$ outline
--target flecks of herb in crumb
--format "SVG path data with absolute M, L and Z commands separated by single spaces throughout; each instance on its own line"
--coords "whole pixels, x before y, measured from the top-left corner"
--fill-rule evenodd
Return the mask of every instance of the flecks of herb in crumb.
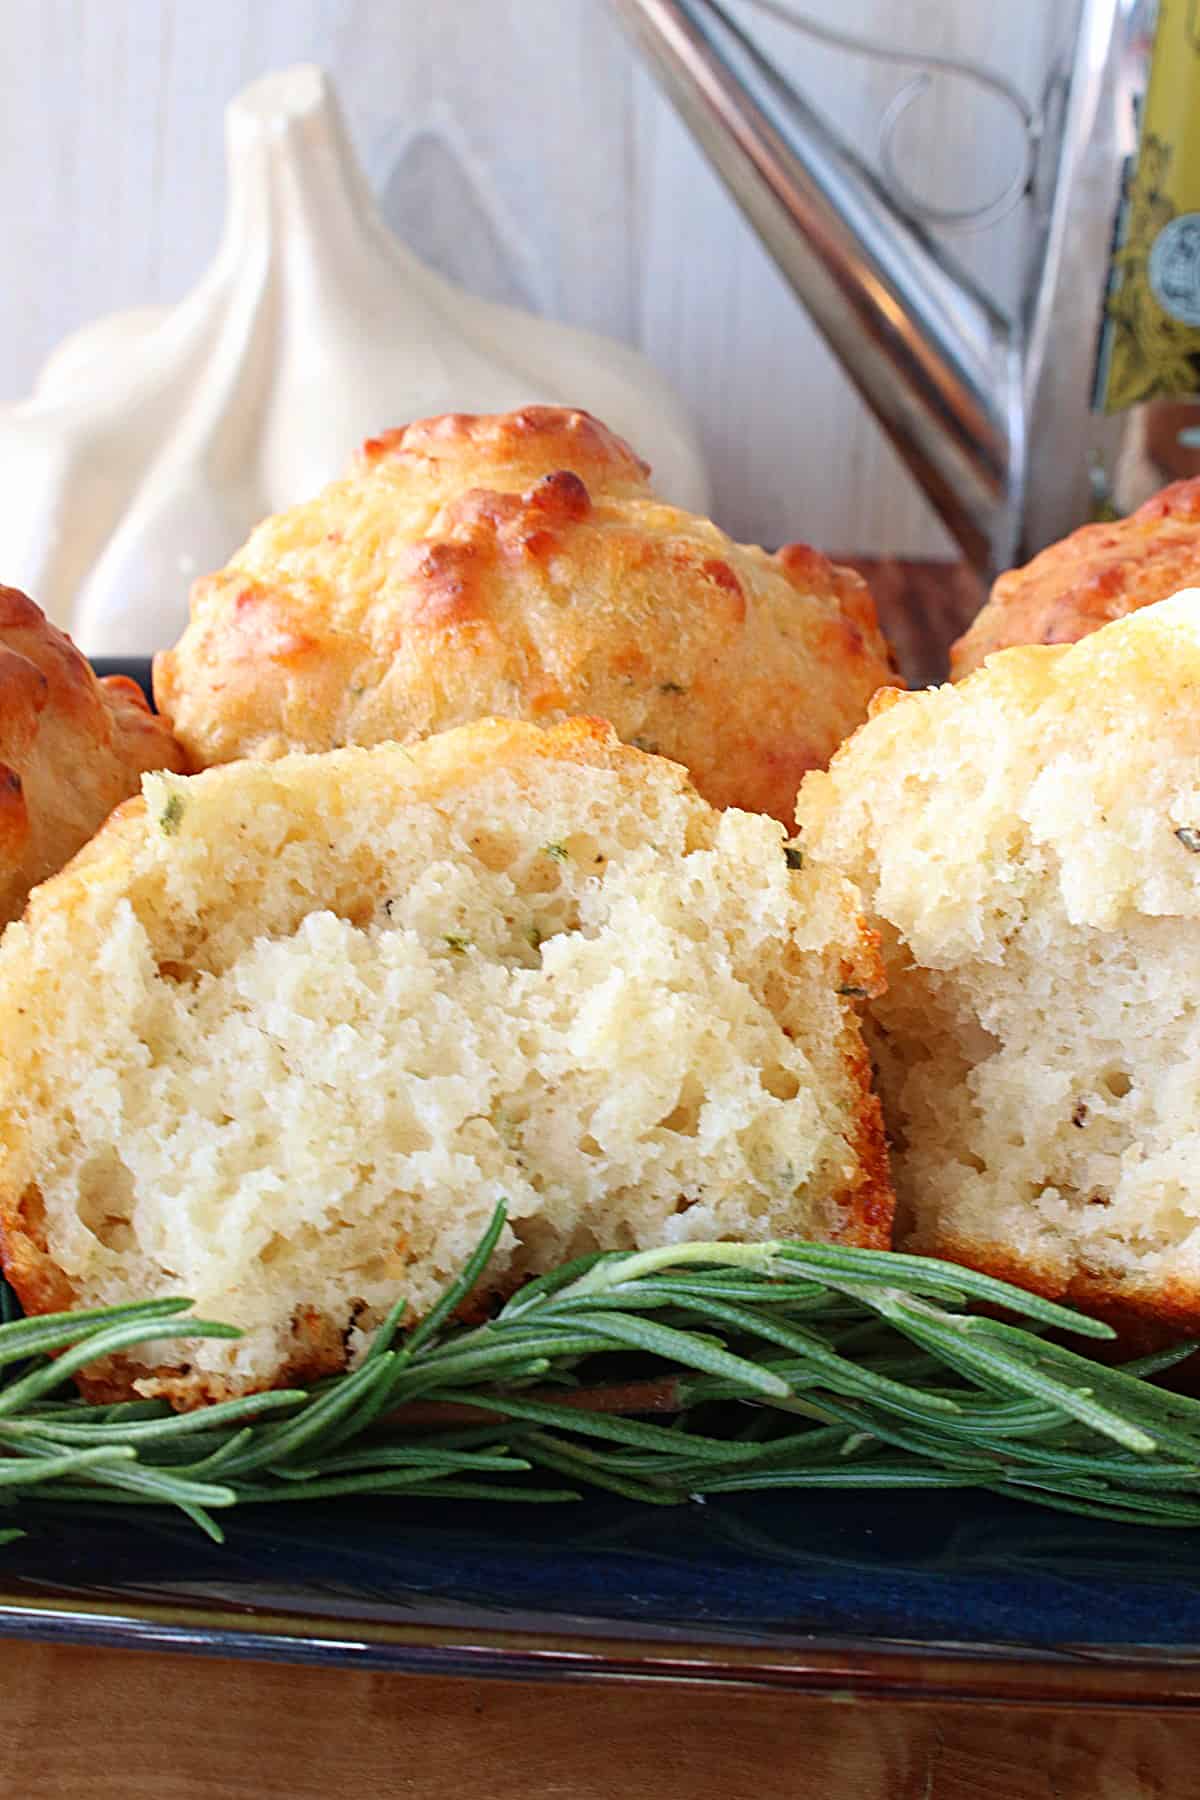
M 393 917 L 394 909 L 397 903 L 395 897 L 384 900 L 382 909 L 385 915 L 389 920 Z
M 184 799 L 178 792 L 171 792 L 168 797 L 158 817 L 159 828 L 167 836 L 175 835 L 179 829 L 184 812 Z
M 801 848 L 791 845 L 785 845 L 784 850 L 785 863 L 790 870 L 801 870 L 804 865 L 804 855 Z
M 442 936 L 447 947 L 454 953 L 463 954 L 471 947 L 472 941 L 469 937 L 458 934 L 447 933 Z
M 664 694 L 677 695 L 683 695 L 687 691 L 684 685 L 675 681 L 668 681 L 659 684 L 659 691 Z
M 566 861 L 568 857 L 568 851 L 566 845 L 561 842 L 551 842 L 542 846 L 542 853 L 551 858 L 558 861 Z
M 851 984 L 839 985 L 836 991 L 841 996 L 861 1000 L 869 998 L 868 990 L 862 986 Z
M 629 740 L 632 746 L 637 748 L 647 754 L 655 755 L 659 754 L 659 746 L 656 740 L 640 735 L 635 735 Z
M 1188 826 L 1182 826 L 1175 829 L 1174 834 L 1184 847 L 1192 853 L 1200 853 L 1200 828 Z
M 1089 1110 L 1085 1101 L 1081 1100 L 1076 1104 L 1072 1114 L 1071 1122 L 1074 1127 L 1082 1129 L 1087 1119 Z
M 511 1150 L 516 1150 L 520 1143 L 520 1132 L 519 1121 L 515 1118 L 501 1105 L 497 1104 L 491 1110 L 488 1117 L 493 1129 L 504 1144 Z M 524 1166 L 523 1159 L 519 1155 L 514 1158 L 519 1168 Z
M 536 923 L 532 923 L 529 927 L 527 933 L 528 940 L 533 949 L 539 949 L 543 941 L 543 934 L 540 928 Z

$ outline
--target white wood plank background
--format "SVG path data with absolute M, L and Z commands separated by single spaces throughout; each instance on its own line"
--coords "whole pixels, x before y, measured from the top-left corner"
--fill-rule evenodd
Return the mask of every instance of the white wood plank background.
M 108 309 L 181 296 L 216 245 L 222 212 L 221 106 L 240 85 L 273 67 L 315 59 L 334 73 L 352 129 L 390 221 L 434 266 L 476 290 L 635 342 L 671 377 L 698 420 L 716 484 L 718 518 L 739 536 L 769 542 L 802 535 L 829 547 L 916 555 L 948 549 L 944 535 L 703 158 L 633 57 L 602 0 L 35 0 L 0 0 L 4 52 L 0 114 L 0 212 L 6 224 L 6 276 L 0 287 L 0 399 L 26 392 L 41 358 L 64 332 Z M 983 58 L 1036 96 L 1072 0 L 806 0 L 812 15 L 913 45 Z M 1004 112 L 956 80 L 940 84 L 911 116 L 904 140 L 912 176 L 945 201 L 995 191 L 1017 152 Z M 870 147 L 879 115 L 901 76 L 798 38 L 742 6 L 744 20 L 854 141 Z M 965 263 L 1011 305 L 1020 285 L 1025 226 L 1019 218 L 956 245 Z

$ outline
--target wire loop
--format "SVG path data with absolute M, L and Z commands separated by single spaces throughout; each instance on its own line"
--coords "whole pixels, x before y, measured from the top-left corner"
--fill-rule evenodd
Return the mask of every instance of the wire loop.
M 836 49 L 878 61 L 912 67 L 919 71 L 893 96 L 880 121 L 878 141 L 879 174 L 899 207 L 910 219 L 944 232 L 965 232 L 983 229 L 1007 217 L 1031 190 L 1043 132 L 1043 116 L 1008 79 L 976 60 L 927 54 L 844 31 L 798 12 L 781 0 L 746 0 L 747 4 L 787 26 Z M 921 197 L 900 172 L 895 141 L 900 124 L 911 108 L 930 90 L 937 75 L 958 77 L 982 87 L 1014 111 L 1023 130 L 1023 153 L 1009 180 L 996 195 L 968 207 L 945 207 Z

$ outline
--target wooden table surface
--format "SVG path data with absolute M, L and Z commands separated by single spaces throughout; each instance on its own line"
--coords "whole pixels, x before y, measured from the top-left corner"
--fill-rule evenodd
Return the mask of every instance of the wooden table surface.
M 1200 1716 L 1022 1711 L 994 1708 L 858 1705 L 770 1694 L 648 1685 L 565 1686 L 453 1680 L 7 1643 L 0 1646 L 0 1797 L 22 1800 L 215 1800 L 244 1795 L 259 1800 L 508 1800 L 826 1800 L 1185 1800 L 1200 1793 Z
M 858 568 L 871 587 L 881 626 L 894 651 L 905 680 L 914 687 L 946 679 L 949 646 L 972 620 L 986 598 L 986 586 L 963 564 L 932 560 L 922 561 L 864 557 L 838 554 L 837 559 Z
M 387 1800 L 391 1795 L 450 1800 L 790 1800 L 811 1794 L 828 1800 L 1182 1800 L 1200 1794 L 1200 1716 L 849 1701 L 668 1684 L 558 1685 L 476 1681 L 0 1642 L 0 1800 L 217 1800 L 241 1794 L 267 1800 Z M 863 565 L 910 682 L 938 677 L 945 644 L 969 619 L 980 596 L 969 576 L 948 567 L 877 562 Z

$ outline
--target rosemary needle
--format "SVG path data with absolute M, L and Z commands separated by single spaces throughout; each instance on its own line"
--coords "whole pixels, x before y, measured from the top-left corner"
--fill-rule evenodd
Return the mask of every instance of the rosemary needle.
M 562 1502 L 595 1487 L 658 1506 L 758 1488 L 981 1488 L 1058 1510 L 1148 1526 L 1200 1525 L 1200 1401 L 1155 1387 L 1150 1378 L 1188 1353 L 1185 1346 L 1120 1368 L 1099 1363 L 1044 1336 L 1048 1329 L 1094 1339 L 1113 1336 L 1106 1326 L 966 1268 L 893 1253 L 796 1242 L 691 1244 L 578 1258 L 529 1282 L 484 1324 L 463 1325 L 455 1315 L 481 1284 L 506 1220 L 499 1206 L 482 1240 L 435 1307 L 406 1334 L 399 1297 L 355 1368 L 313 1387 L 238 1398 L 180 1417 L 162 1402 L 91 1403 L 70 1393 L 69 1376 L 137 1343 L 237 1336 L 233 1327 L 196 1320 L 182 1298 L 25 1319 L 0 1289 L 0 1490 L 25 1519 L 41 1504 L 171 1505 L 219 1542 L 218 1513 L 233 1507 L 357 1496 Z M 538 1470 L 567 1480 L 547 1487 Z

